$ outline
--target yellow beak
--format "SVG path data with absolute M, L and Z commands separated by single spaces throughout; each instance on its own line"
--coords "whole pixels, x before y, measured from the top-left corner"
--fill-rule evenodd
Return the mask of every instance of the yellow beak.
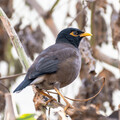
M 82 33 L 81 32 L 80 37 L 91 36 L 93 35 L 89 33 Z

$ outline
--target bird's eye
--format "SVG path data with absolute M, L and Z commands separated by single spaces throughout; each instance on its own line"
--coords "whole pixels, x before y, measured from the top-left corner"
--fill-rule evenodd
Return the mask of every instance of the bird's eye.
M 73 31 L 69 34 L 75 37 L 78 37 L 79 33 L 77 31 Z
M 73 33 L 74 35 L 78 35 L 80 34 L 76 31 L 74 31 Z

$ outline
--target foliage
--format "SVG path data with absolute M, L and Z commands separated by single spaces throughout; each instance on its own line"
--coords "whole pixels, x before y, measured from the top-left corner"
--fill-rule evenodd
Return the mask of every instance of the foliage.
M 22 115 L 15 120 L 37 120 L 34 118 L 35 114 L 24 114 Z

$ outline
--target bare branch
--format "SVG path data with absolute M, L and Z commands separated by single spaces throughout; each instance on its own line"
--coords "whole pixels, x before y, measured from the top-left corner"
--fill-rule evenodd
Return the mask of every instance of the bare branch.
M 99 48 L 94 48 L 93 52 L 93 56 L 97 59 L 108 64 L 113 66 L 117 68 L 120 68 L 120 67 L 119 64 L 120 66 L 120 61 L 116 59 L 110 57 L 106 55 L 99 50 L 97 49 Z
M 10 93 L 6 93 L 5 96 L 6 103 L 5 110 L 5 116 L 4 120 L 16 120 L 13 107 L 11 95 Z
M 66 97 L 68 99 L 73 101 L 82 102 L 86 102 L 94 98 L 99 95 L 103 88 L 105 84 L 105 78 L 101 78 L 103 79 L 103 81 L 102 85 L 99 91 L 93 96 L 87 99 L 73 99 Z
M 51 15 L 53 12 L 55 7 L 56 7 L 60 0 L 56 0 L 52 7 L 49 11 L 49 15 Z
M 18 77 L 22 75 L 25 75 L 27 73 L 19 73 L 21 74 L 9 75 L 11 76 L 0 77 L 0 80 L 12 79 Z

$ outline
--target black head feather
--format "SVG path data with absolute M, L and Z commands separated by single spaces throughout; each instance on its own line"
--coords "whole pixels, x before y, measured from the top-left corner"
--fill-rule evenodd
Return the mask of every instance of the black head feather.
M 56 43 L 69 43 L 75 46 L 76 47 L 78 47 L 80 42 L 83 37 L 78 36 L 83 33 L 84 33 L 84 32 L 78 29 L 74 28 L 67 28 L 63 30 L 58 34 L 56 41 Z M 75 36 L 71 35 L 72 31 Z

